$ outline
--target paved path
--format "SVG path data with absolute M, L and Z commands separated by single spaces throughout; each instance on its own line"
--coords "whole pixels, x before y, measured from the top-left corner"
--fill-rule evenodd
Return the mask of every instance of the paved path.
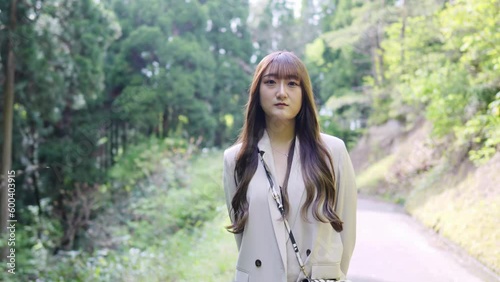
M 348 278 L 355 282 L 446 282 L 450 281 L 471 282 L 499 282 L 500 278 L 455 247 L 452 246 L 433 232 L 424 228 L 416 220 L 405 214 L 401 207 L 360 197 L 358 204 L 357 241 L 349 272 Z

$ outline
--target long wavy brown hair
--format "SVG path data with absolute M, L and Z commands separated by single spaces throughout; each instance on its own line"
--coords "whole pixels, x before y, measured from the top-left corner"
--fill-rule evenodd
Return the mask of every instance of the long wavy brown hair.
M 236 192 L 231 203 L 234 222 L 226 228 L 233 233 L 242 233 L 248 217 L 248 209 L 247 194 L 248 186 L 258 166 L 258 153 L 257 144 L 263 135 L 266 125 L 264 112 L 260 104 L 260 96 L 259 92 L 262 76 L 269 67 L 270 72 L 277 75 L 280 79 L 290 77 L 299 77 L 302 93 L 302 102 L 301 109 L 295 119 L 295 133 L 300 142 L 300 156 L 302 168 L 302 174 L 305 181 L 306 199 L 301 211 L 302 217 L 306 219 L 307 211 L 312 204 L 313 217 L 319 221 L 331 224 L 334 229 L 338 232 L 342 231 L 342 222 L 334 210 L 336 198 L 335 177 L 332 158 L 321 140 L 317 113 L 310 78 L 305 66 L 299 58 L 291 52 L 283 51 L 276 51 L 263 58 L 256 68 L 249 91 L 249 99 L 246 106 L 246 111 L 244 124 L 237 142 L 242 145 L 236 160 L 235 173 Z M 289 209 L 288 192 L 282 190 L 284 207 L 286 214 Z

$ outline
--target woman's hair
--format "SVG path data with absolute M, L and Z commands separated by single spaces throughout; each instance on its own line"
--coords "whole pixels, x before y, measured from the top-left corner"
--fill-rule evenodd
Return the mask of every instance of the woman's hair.
M 305 66 L 297 56 L 290 52 L 284 51 L 278 51 L 270 54 L 263 58 L 256 68 L 249 91 L 249 99 L 246 106 L 246 112 L 244 124 L 237 143 L 241 143 L 241 148 L 236 160 L 235 173 L 236 192 L 231 202 L 234 219 L 232 224 L 226 228 L 231 232 L 236 233 L 243 232 L 248 216 L 248 209 L 247 194 L 248 186 L 258 166 L 258 157 L 257 144 L 263 135 L 266 125 L 264 112 L 260 104 L 260 95 L 259 91 L 262 77 L 267 68 L 270 73 L 276 74 L 279 79 L 290 77 L 299 77 L 302 94 L 302 104 L 299 112 L 295 119 L 295 132 L 300 142 L 300 156 L 307 195 L 304 205 L 301 210 L 303 218 L 306 218 L 307 211 L 312 204 L 313 218 L 325 223 L 330 222 L 333 228 L 340 233 L 342 229 L 342 222 L 336 214 L 334 208 L 336 198 L 335 177 L 333 170 L 333 163 L 330 155 L 321 140 L 318 119 L 310 78 Z M 282 191 L 284 208 L 287 214 L 289 205 L 287 191 Z

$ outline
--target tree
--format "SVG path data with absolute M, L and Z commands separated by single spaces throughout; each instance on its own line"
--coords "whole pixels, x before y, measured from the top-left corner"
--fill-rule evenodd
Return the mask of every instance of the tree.
M 318 17 L 323 33 L 311 43 L 306 46 L 305 54 L 306 62 L 309 68 L 318 102 L 322 108 L 322 118 L 325 129 L 331 128 L 332 132 L 351 143 L 358 134 L 355 130 L 365 126 L 369 113 L 369 104 L 368 89 L 365 85 L 365 77 L 371 77 L 380 84 L 383 71 L 383 65 L 380 56 L 381 49 L 379 45 L 383 34 L 381 19 L 389 22 L 390 18 L 384 19 L 384 15 L 389 13 L 383 3 L 376 1 L 341 0 L 333 2 L 321 2 L 322 10 Z
M 297 3 L 290 1 L 268 0 L 254 5 L 255 10 L 257 5 L 263 5 L 262 11 L 256 11 L 252 16 L 257 20 L 251 25 L 253 41 L 257 44 L 256 56 L 257 62 L 270 52 L 281 50 L 286 50 L 291 51 L 300 57 L 303 55 L 305 45 L 315 38 L 319 33 L 320 29 L 318 24 L 314 20 L 318 18 L 317 11 L 317 7 L 313 1 L 302 1 L 302 6 L 299 14 L 295 12 Z
M 4 234 L 7 230 L 9 215 L 8 202 L 10 185 L 8 179 L 11 174 L 12 152 L 12 135 L 13 113 L 14 96 L 15 74 L 14 33 L 16 32 L 17 22 L 17 0 L 10 1 L 9 17 L 9 21 L 7 25 L 8 32 L 7 35 L 6 50 L 7 58 L 4 69 L 5 71 L 3 120 L 3 139 L 2 162 L 0 180 L 0 233 L 0 237 L 4 240 Z M 1 250 L 1 259 L 3 260 L 7 255 L 7 245 Z
M 35 6 L 25 1 L 17 4 L 18 27 L 15 33 L 15 53 L 16 61 L 15 80 L 16 100 L 12 115 L 15 126 L 11 136 L 14 141 L 13 167 L 19 174 L 16 180 L 18 191 L 16 198 L 17 211 L 28 205 L 38 205 L 40 218 L 21 218 L 26 223 L 36 222 L 48 215 L 48 210 L 43 211 L 41 199 L 49 199 L 55 213 L 59 210 L 61 215 L 62 233 L 67 232 L 71 219 L 64 219 L 64 200 L 80 182 L 94 183 L 99 181 L 97 174 L 101 171 L 95 167 L 94 151 L 97 147 L 97 129 L 88 125 L 100 123 L 92 119 L 78 123 L 83 116 L 98 103 L 103 84 L 103 54 L 115 32 L 111 27 L 109 14 L 93 1 L 68 1 L 39 1 Z M 9 52 L 10 40 L 1 39 L 2 57 Z M 8 108 L 4 108 L 4 115 L 9 113 Z M 10 11 L 2 6 L 1 11 Z M 69 246 L 61 242 L 65 249 Z
M 238 2 L 226 0 L 219 1 L 211 1 L 207 3 L 209 23 L 207 29 L 207 37 L 216 63 L 216 67 L 215 71 L 217 74 L 215 81 L 213 97 L 210 102 L 213 114 L 216 116 L 217 126 L 214 138 L 214 145 L 221 146 L 225 143 L 234 141 L 243 123 L 243 117 L 241 111 L 247 98 L 246 91 L 249 85 L 253 69 L 250 60 L 254 50 L 252 44 L 250 30 L 246 21 L 249 11 L 249 4 L 247 0 Z
M 122 1 L 109 1 L 109 5 L 119 16 L 123 31 L 122 37 L 112 45 L 108 58 L 110 62 L 107 83 L 110 103 L 116 113 L 116 122 L 126 122 L 143 135 L 155 134 L 162 137 L 203 137 L 203 146 L 221 145 L 229 135 L 234 135 L 241 120 L 239 110 L 243 103 L 242 95 L 246 90 L 252 68 L 249 64 L 253 49 L 246 21 L 248 14 L 248 1 L 193 1 L 186 3 L 175 1 L 165 1 L 149 0 L 148 5 L 135 3 L 124 5 Z
M 120 112 L 112 119 L 124 122 L 129 118 L 132 126 L 137 128 L 143 134 L 148 135 L 153 132 L 162 137 L 177 134 L 181 135 L 200 136 L 212 132 L 215 123 L 210 114 L 209 100 L 213 92 L 213 75 L 214 61 L 208 49 L 207 41 L 203 39 L 207 17 L 200 3 L 196 1 L 181 3 L 177 1 L 161 1 L 151 0 L 148 4 L 140 3 L 125 5 L 120 1 L 109 1 L 109 4 L 119 16 L 120 24 L 124 27 L 122 36 L 112 47 L 108 58 L 111 62 L 107 84 L 110 94 L 109 98 L 115 112 Z M 199 118 L 200 113 L 205 118 Z M 207 135 L 208 143 L 211 138 Z

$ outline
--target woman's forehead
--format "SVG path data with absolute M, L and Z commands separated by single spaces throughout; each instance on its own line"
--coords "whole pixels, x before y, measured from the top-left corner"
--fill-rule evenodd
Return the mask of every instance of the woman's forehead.
M 264 71 L 263 73 L 263 77 L 268 76 L 272 76 L 281 79 L 289 79 L 291 78 L 298 79 L 300 78 L 299 74 L 298 67 L 291 62 L 289 61 L 283 61 L 279 62 L 273 61 L 267 67 Z

